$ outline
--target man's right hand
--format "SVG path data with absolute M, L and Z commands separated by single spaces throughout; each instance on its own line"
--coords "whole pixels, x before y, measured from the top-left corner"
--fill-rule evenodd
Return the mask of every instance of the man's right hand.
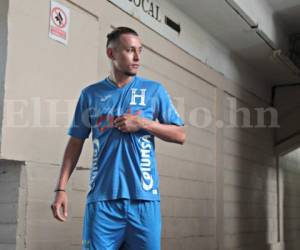
M 67 218 L 67 208 L 68 202 L 67 193 L 63 191 L 57 191 L 55 197 L 54 201 L 51 205 L 51 209 L 54 217 L 55 218 L 60 221 L 65 222 Z M 63 210 L 63 215 L 62 213 Z

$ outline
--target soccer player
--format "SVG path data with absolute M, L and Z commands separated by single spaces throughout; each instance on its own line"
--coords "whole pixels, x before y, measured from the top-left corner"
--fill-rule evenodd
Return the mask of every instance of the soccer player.
M 66 221 L 67 213 L 67 194 L 65 188 L 68 180 L 78 161 L 84 142 L 92 130 L 93 148 L 93 158 L 91 166 L 90 177 L 83 222 L 82 245 L 82 250 L 116 250 L 122 248 L 134 250 L 160 250 L 161 224 L 159 179 L 156 165 L 154 137 L 170 142 L 183 144 L 185 140 L 184 124 L 177 112 L 165 88 L 161 83 L 144 78 L 137 75 L 143 48 L 137 32 L 127 27 L 117 27 L 107 35 L 106 51 L 111 63 L 111 72 L 106 78 L 82 89 L 76 107 L 72 123 L 68 131 L 70 138 L 67 144 L 57 185 L 55 198 L 51 206 L 54 217 L 60 221 Z

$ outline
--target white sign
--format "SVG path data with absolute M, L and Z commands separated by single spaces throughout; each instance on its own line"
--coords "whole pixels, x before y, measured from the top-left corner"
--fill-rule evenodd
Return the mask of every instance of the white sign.
M 49 18 L 50 22 L 49 33 L 49 37 L 66 45 L 67 45 L 68 41 L 69 30 L 70 18 L 70 12 L 68 8 L 57 2 L 53 1 L 51 1 L 50 15 Z
M 152 25 L 159 25 L 162 23 L 163 15 L 161 12 L 160 1 L 158 0 L 108 0 L 111 2 L 115 4 L 119 7 L 148 25 L 152 23 Z

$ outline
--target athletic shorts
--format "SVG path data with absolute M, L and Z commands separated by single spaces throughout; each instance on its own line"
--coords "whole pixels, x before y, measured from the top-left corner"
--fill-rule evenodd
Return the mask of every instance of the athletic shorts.
M 86 204 L 83 223 L 82 242 L 82 250 L 117 250 L 121 249 L 128 250 L 160 250 L 161 226 L 161 220 L 160 201 L 120 199 L 117 199 L 115 200 L 111 200 L 99 201 Z

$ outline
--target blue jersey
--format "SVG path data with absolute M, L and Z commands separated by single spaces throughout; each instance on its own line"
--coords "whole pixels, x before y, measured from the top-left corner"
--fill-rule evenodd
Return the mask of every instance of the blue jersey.
M 160 200 L 159 179 L 155 155 L 155 149 L 154 136 L 145 130 L 142 129 L 133 133 L 122 132 L 113 126 L 113 122 L 115 118 L 126 113 L 135 114 L 153 120 L 157 120 L 161 123 L 182 126 L 183 122 L 172 103 L 171 99 L 166 90 L 160 83 L 137 76 L 133 76 L 131 80 L 124 86 L 120 88 L 107 78 L 101 81 L 86 87 L 82 90 L 77 103 L 72 123 L 68 131 L 69 135 L 82 139 L 88 138 L 92 130 L 93 148 L 93 157 L 90 175 L 89 188 L 87 196 L 87 202 L 122 198 L 150 200 Z

